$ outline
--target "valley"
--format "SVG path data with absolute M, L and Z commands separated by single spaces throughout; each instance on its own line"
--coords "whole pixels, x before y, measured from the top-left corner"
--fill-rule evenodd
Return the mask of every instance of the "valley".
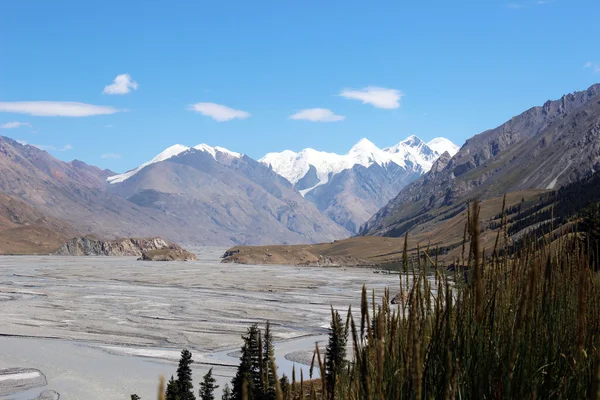
M 310 352 L 314 345 L 312 338 L 326 335 L 331 306 L 344 309 L 350 304 L 360 310 L 360 289 L 364 283 L 380 297 L 385 288 L 395 291 L 399 286 L 398 275 L 375 275 L 369 268 L 315 268 L 280 266 L 245 266 L 218 262 L 225 248 L 202 248 L 197 251 L 199 261 L 177 262 L 137 262 L 134 257 L 3 256 L 0 272 L 0 303 L 3 313 L 0 368 L 23 367 L 40 369 L 48 379 L 48 387 L 27 391 L 27 396 L 38 390 L 33 396 L 16 398 L 30 399 L 45 389 L 57 390 L 63 398 L 86 398 L 90 400 L 125 397 L 135 392 L 147 398 L 154 398 L 158 376 L 162 373 L 168 376 L 174 373 L 179 353 L 184 346 L 194 352 L 194 372 L 197 380 L 213 363 L 219 382 L 224 383 L 236 373 L 234 359 L 218 355 L 225 349 L 225 355 L 238 350 L 241 345 L 240 336 L 251 322 L 270 320 L 276 343 L 292 341 L 292 345 L 282 345 L 280 354 L 282 371 L 290 375 L 291 363 L 285 364 L 285 355 L 299 351 Z

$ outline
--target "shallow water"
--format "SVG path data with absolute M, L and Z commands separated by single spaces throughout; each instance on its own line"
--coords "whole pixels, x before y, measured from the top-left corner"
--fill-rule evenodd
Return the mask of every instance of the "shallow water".
M 293 363 L 285 358 L 285 354 L 314 349 L 315 340 L 324 340 L 331 314 L 330 305 L 345 313 L 349 305 L 358 311 L 362 284 L 375 291 L 378 298 L 388 286 L 394 295 L 398 286 L 398 276 L 377 274 L 368 269 L 316 268 L 284 266 L 248 266 L 219 263 L 219 257 L 225 249 L 206 248 L 199 251 L 199 260 L 194 262 L 137 262 L 135 258 L 26 256 L 20 257 L 0 257 L 0 311 L 3 315 L 0 334 L 10 336 L 0 337 L 0 368 L 14 367 L 37 368 L 47 376 L 48 386 L 11 398 L 24 399 L 35 397 L 44 389 L 58 390 L 64 399 L 109 399 L 126 398 L 134 392 L 147 399 L 154 398 L 159 374 L 164 374 L 168 377 L 175 372 L 180 350 L 188 347 L 193 353 L 195 386 L 211 364 L 221 386 L 234 375 L 237 359 L 228 355 L 242 346 L 240 336 L 251 323 L 270 320 L 275 337 L 278 372 L 290 374 Z

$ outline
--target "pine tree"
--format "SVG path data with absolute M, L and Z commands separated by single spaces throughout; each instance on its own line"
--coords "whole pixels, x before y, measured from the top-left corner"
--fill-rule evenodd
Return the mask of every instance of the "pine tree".
M 165 396 L 165 400 L 180 400 L 178 396 L 178 388 L 177 381 L 174 380 L 172 375 L 171 378 L 168 383 L 167 386 Z
M 279 382 L 282 393 L 284 399 L 290 399 L 291 389 L 288 377 L 284 374 L 283 374 Z
M 179 398 L 178 400 L 195 400 L 195 396 L 193 390 L 192 375 L 192 371 L 190 366 L 193 362 L 192 358 L 192 354 L 189 350 L 185 349 L 182 351 L 177 372 L 177 387 L 178 391 L 177 394 Z
M 583 235 L 583 244 L 590 258 L 590 263 L 595 270 L 599 270 L 600 262 L 600 208 L 598 203 L 591 203 L 582 211 L 582 220 L 579 229 Z
M 225 384 L 224 388 L 223 389 L 221 400 L 232 400 L 233 398 L 231 390 L 229 384 Z
M 276 371 L 273 371 L 271 360 L 274 358 L 274 353 L 273 338 L 270 327 L 270 322 L 267 321 L 264 335 L 262 348 L 263 352 L 262 359 L 263 363 L 264 379 L 263 398 L 266 400 L 276 400 Z
M 232 381 L 232 398 L 235 400 L 256 400 L 260 399 L 260 392 L 257 393 L 256 383 L 261 381 L 260 373 L 258 336 L 259 336 L 257 324 L 253 324 L 248 330 L 246 336 L 242 336 L 244 343 L 241 350 L 240 363 L 236 375 Z M 242 398 L 245 392 L 247 398 Z
M 332 309 L 332 320 L 330 328 L 328 344 L 326 348 L 325 362 L 326 372 L 326 378 L 327 390 L 331 400 L 335 398 L 335 392 L 336 380 L 344 368 L 346 361 L 346 351 L 347 335 L 341 317 L 338 312 Z
M 204 375 L 203 380 L 200 384 L 199 396 L 201 400 L 215 400 L 214 391 L 220 386 L 215 385 L 216 381 L 212 375 L 212 368 Z

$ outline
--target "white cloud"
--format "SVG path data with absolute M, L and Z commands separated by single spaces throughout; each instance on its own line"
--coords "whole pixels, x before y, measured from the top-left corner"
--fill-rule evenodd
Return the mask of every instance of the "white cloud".
M 233 109 L 223 105 L 212 103 L 207 103 L 203 102 L 194 104 L 188 107 L 188 109 L 197 112 L 201 114 L 212 118 L 217 121 L 221 122 L 228 121 L 235 119 L 244 119 L 248 118 L 252 115 L 245 111 Z
M 14 121 L 10 121 L 12 122 L 8 122 L 0 126 L 0 128 L 5 129 L 13 129 L 17 128 L 24 127 L 32 128 L 32 125 L 30 123 L 24 122 Z
M 38 101 L 24 101 L 22 102 L 0 102 L 0 112 L 27 114 L 27 115 L 53 117 L 53 116 L 72 117 L 81 117 L 112 114 L 123 111 L 109 106 L 101 106 L 75 102 Z
M 69 144 L 67 144 L 61 148 L 60 151 L 68 151 L 73 149 L 73 146 Z
M 41 150 L 48 151 L 52 151 L 56 150 L 56 147 L 51 145 L 44 145 L 36 144 L 32 144 L 32 146 L 36 147 Z
M 349 89 L 343 89 L 339 95 L 348 99 L 359 100 L 363 102 L 363 104 L 370 104 L 377 108 L 390 109 L 400 108 L 400 101 L 403 96 L 402 92 L 395 89 L 370 86 L 359 90 Z
M 134 82 L 129 74 L 120 74 L 114 79 L 113 83 L 106 86 L 103 91 L 104 94 L 115 95 L 121 95 L 130 93 L 132 89 L 137 90 L 139 85 L 135 81 Z
M 593 71 L 593 73 L 597 74 L 600 73 L 600 63 L 590 62 L 588 62 L 584 64 L 584 68 L 587 69 L 589 69 Z
M 344 120 L 346 118 L 343 116 L 337 115 L 329 109 L 321 108 L 313 108 L 311 109 L 305 109 L 298 112 L 290 116 L 289 119 L 298 120 L 305 120 L 315 122 L 332 122 Z
M 104 153 L 106 154 L 102 154 L 101 157 L 103 159 L 120 159 L 121 157 L 121 155 L 120 154 L 112 153 Z

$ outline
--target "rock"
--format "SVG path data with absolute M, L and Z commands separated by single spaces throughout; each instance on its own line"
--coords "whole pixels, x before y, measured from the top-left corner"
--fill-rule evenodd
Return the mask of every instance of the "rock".
M 401 299 L 404 297 L 404 301 L 406 302 L 408 299 L 408 294 L 406 293 L 403 294 L 405 295 L 401 297 L 401 293 L 399 293 L 391 300 L 391 304 L 397 305 L 395 304 L 401 304 Z
M 59 400 L 61 395 L 57 392 L 53 390 L 46 390 L 39 394 L 41 395 L 32 400 Z
M 144 251 L 167 249 L 182 249 L 177 245 L 170 243 L 159 237 L 143 238 L 133 238 L 114 240 L 101 240 L 85 237 L 78 237 L 70 240 L 62 245 L 60 249 L 54 254 L 59 255 L 88 256 L 96 256 L 100 255 L 107 256 L 135 256 L 140 257 Z
M 163 249 L 144 251 L 141 257 L 137 260 L 148 261 L 182 261 L 195 260 L 197 259 L 195 255 L 181 248 L 166 248 L 168 249 Z

